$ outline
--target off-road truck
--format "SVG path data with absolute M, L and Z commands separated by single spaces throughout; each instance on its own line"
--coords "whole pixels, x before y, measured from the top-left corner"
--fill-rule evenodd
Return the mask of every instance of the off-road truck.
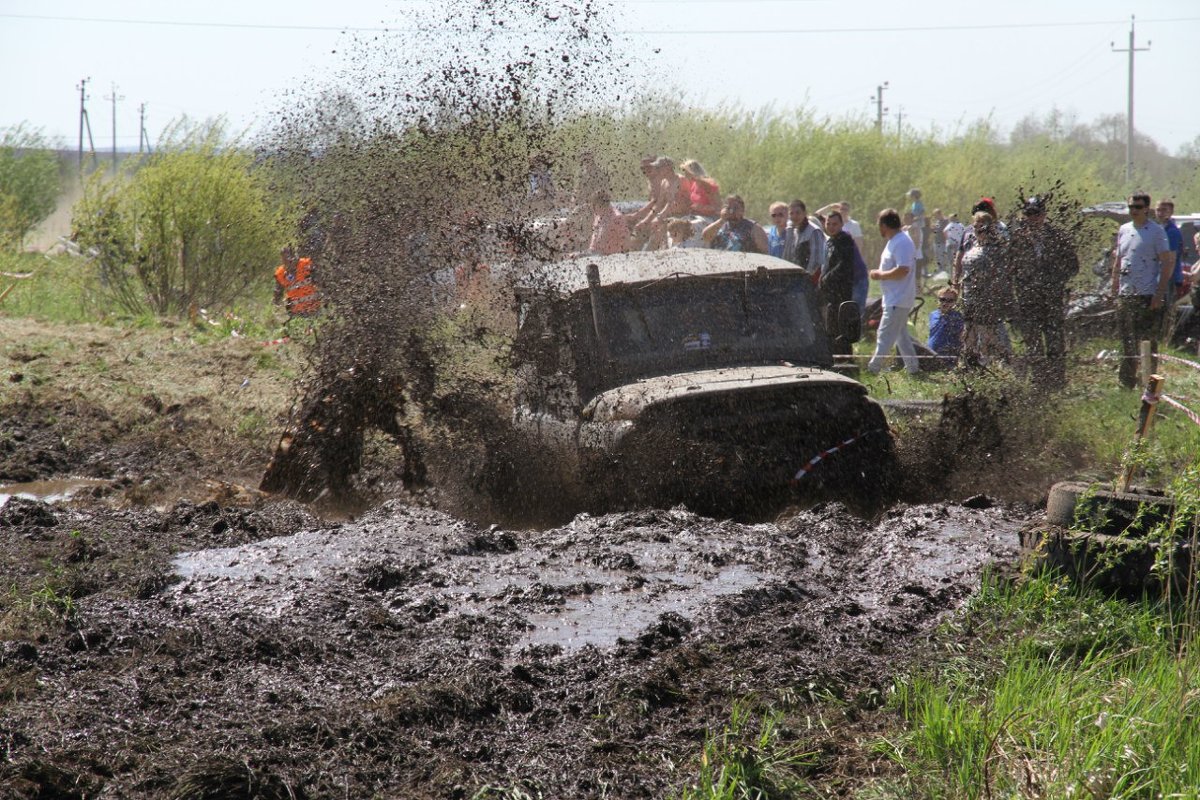
M 518 326 L 515 342 L 515 425 L 533 444 L 542 466 L 551 465 L 600 504 L 684 502 L 697 509 L 722 510 L 775 500 L 796 489 L 825 487 L 852 501 L 878 497 L 895 471 L 894 445 L 882 411 L 856 379 L 835 370 L 828 333 L 820 318 L 811 274 L 785 261 L 766 256 L 701 249 L 679 249 L 586 258 L 548 264 L 528 273 L 516 286 Z M 833 335 L 843 337 L 843 346 L 859 338 L 858 308 L 847 302 L 838 312 Z M 812 459 L 835 448 L 820 463 L 805 472 Z

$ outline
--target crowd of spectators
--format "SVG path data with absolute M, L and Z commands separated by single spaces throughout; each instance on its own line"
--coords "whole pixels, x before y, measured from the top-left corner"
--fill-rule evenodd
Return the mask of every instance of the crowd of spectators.
M 593 225 L 589 251 L 598 254 L 680 247 L 707 247 L 730 251 L 770 254 L 811 272 L 828 326 L 843 302 L 853 300 L 860 310 L 866 309 L 869 280 L 878 280 L 882 297 L 876 351 L 867 368 L 877 372 L 895 347 L 910 373 L 919 369 L 906 323 L 920 293 L 937 291 L 938 306 L 930 316 L 931 367 L 976 366 L 1012 359 L 1012 333 L 1018 334 L 1026 352 L 1022 362 L 1036 380 L 1052 383 L 1065 381 L 1067 285 L 1080 269 L 1072 236 L 1048 219 L 1047 197 L 1030 196 L 1007 225 L 990 197 L 979 198 L 965 223 L 937 207 L 927 216 L 920 189 L 908 190 L 903 210 L 885 209 L 876 219 L 884 245 L 878 269 L 868 270 L 863 256 L 864 234 L 847 201 L 829 204 L 810 214 L 803 200 L 771 202 L 766 226 L 746 217 L 745 200 L 735 193 L 722 196 L 719 185 L 695 159 L 676 165 L 672 158 L 645 157 L 640 165 L 648 183 L 648 201 L 633 213 L 618 214 L 606 189 L 592 194 Z M 1124 353 L 1120 378 L 1123 385 L 1134 385 L 1136 341 L 1149 338 L 1156 343 L 1164 334 L 1164 311 L 1187 276 L 1182 261 L 1182 239 L 1172 220 L 1173 203 L 1162 200 L 1152 216 L 1149 196 L 1139 192 L 1128 199 L 1132 221 L 1121 227 L 1112 263 L 1112 283 Z

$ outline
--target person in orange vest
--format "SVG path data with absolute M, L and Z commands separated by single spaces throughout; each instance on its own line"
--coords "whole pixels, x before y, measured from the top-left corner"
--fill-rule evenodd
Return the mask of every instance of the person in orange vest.
M 281 299 L 285 299 L 286 308 L 290 317 L 311 317 L 316 315 L 321 305 L 321 300 L 314 282 L 312 262 L 310 258 L 297 258 L 293 246 L 287 245 L 281 251 L 282 262 L 275 270 L 276 287 L 274 301 L 278 303 Z

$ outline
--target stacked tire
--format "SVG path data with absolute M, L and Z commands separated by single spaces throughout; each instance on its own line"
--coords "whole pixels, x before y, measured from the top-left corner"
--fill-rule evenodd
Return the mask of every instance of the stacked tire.
M 1048 499 L 1044 524 L 1031 527 L 1021 533 L 1022 545 L 1039 566 L 1058 569 L 1073 579 L 1107 592 L 1128 595 L 1162 592 L 1170 583 L 1172 589 L 1181 590 L 1196 579 L 1192 572 L 1192 541 L 1164 537 L 1175 515 L 1175 502 L 1159 490 L 1143 489 L 1121 492 L 1082 482 L 1063 482 L 1052 486 Z

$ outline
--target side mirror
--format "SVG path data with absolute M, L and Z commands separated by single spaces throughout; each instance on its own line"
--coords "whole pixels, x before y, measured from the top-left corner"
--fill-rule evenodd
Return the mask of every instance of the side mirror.
M 837 335 L 845 340 L 848 345 L 861 340 L 861 317 L 857 303 L 850 301 L 840 303 L 837 314 Z

